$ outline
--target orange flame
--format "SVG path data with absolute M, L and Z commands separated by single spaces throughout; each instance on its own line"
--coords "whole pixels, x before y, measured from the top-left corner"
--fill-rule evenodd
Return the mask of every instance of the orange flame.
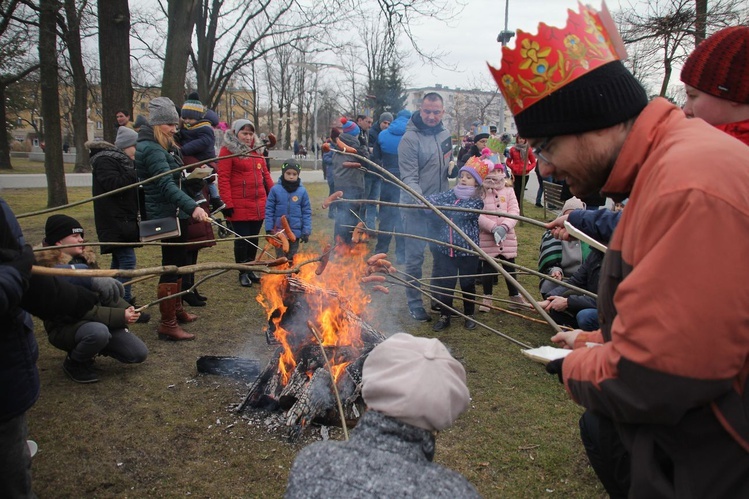
M 306 319 L 311 321 L 320 331 L 323 347 L 346 346 L 357 348 L 361 347 L 361 332 L 356 324 L 352 324 L 347 318 L 346 309 L 340 305 L 344 302 L 350 311 L 362 317 L 371 299 L 369 295 L 358 283 L 360 277 L 365 275 L 367 247 L 363 244 L 351 247 L 342 245 L 336 247 L 324 272 L 319 276 L 315 274 L 316 264 L 304 265 L 294 277 L 306 283 L 337 295 L 339 299 L 331 299 L 323 295 L 313 294 L 306 294 L 305 299 L 309 307 L 309 315 Z M 279 358 L 279 372 L 284 386 L 287 382 L 297 363 L 293 351 L 300 345 L 291 345 L 289 332 L 279 325 L 287 309 L 283 301 L 287 290 L 285 274 L 267 274 L 261 278 L 261 292 L 256 298 L 266 311 L 267 317 L 275 327 L 274 335 L 284 349 Z M 334 380 L 341 374 L 349 362 L 330 359 Z M 298 253 L 295 257 L 295 262 L 302 262 L 316 258 L 318 255 L 311 253 Z

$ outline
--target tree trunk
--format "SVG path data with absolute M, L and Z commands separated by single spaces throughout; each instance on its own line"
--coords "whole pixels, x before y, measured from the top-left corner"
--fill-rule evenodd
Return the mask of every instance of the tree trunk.
M 695 0 L 696 7 L 695 30 L 695 46 L 699 45 L 706 37 L 707 13 L 708 0 Z
M 161 95 L 168 97 L 180 108 L 183 103 L 187 64 L 191 48 L 191 42 L 196 19 L 196 10 L 200 4 L 200 0 L 168 0 L 168 31 L 162 83 Z
M 68 52 L 73 75 L 74 91 L 74 104 L 72 110 L 72 122 L 74 134 L 74 145 L 76 149 L 76 154 L 74 172 L 78 173 L 91 172 L 91 167 L 89 161 L 89 156 L 85 146 L 87 139 L 87 100 L 88 88 L 85 70 L 82 57 L 80 30 L 80 16 L 76 8 L 76 0 L 64 0 L 64 5 L 67 21 L 67 31 L 65 35 L 65 42 Z
M 133 121 L 135 117 L 131 112 L 133 104 L 133 92 L 131 80 L 129 35 L 130 31 L 130 16 L 128 4 L 128 0 L 98 0 L 99 49 L 101 74 L 102 115 L 104 139 L 112 143 L 115 141 L 117 126 L 115 116 L 118 110 L 128 110 Z
M 5 170 L 12 170 L 12 166 L 10 156 L 10 147 L 8 139 L 9 136 L 7 128 L 6 103 L 6 98 L 5 93 L 6 87 L 4 83 L 0 82 L 0 134 L 3 134 L 0 137 L 0 169 Z
M 62 150 L 62 134 L 60 117 L 58 71 L 56 47 L 57 38 L 56 21 L 60 6 L 57 0 L 40 0 L 39 5 L 40 14 L 39 21 L 39 47 L 41 99 L 42 103 L 42 116 L 44 124 L 45 157 L 44 162 L 48 188 L 48 208 L 67 204 L 68 200 L 66 190 Z

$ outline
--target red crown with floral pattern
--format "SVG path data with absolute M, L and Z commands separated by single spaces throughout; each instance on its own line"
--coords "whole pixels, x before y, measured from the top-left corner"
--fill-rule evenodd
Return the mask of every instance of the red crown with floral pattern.
M 612 61 L 626 59 L 626 49 L 604 2 L 599 13 L 591 7 L 579 3 L 579 12 L 568 10 L 567 25 L 562 29 L 551 27 L 543 23 L 539 24 L 537 36 L 519 30 L 515 48 L 502 47 L 502 65 L 499 70 L 489 65 L 490 70 L 513 114 L 517 115 L 558 89 L 595 69 Z

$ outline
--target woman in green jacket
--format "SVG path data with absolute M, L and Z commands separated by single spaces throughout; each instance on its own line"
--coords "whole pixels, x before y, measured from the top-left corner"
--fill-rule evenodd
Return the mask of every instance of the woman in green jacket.
M 144 180 L 165 172 L 178 169 L 182 164 L 181 157 L 173 139 L 179 119 L 176 107 L 170 99 L 165 97 L 157 97 L 150 101 L 148 124 L 141 127 L 136 148 L 135 163 L 139 179 Z M 188 231 L 187 227 L 189 218 L 202 222 L 209 220 L 209 216 L 183 188 L 183 171 L 175 171 L 170 175 L 166 175 L 144 186 L 146 214 L 147 219 L 156 219 L 178 215 L 181 229 L 181 236 L 163 240 L 163 242 L 186 242 Z M 159 302 L 161 318 L 157 331 L 160 339 L 164 339 L 177 341 L 194 339 L 194 335 L 182 330 L 180 324 L 196 321 L 197 316 L 189 313 L 182 308 L 182 299 L 179 297 Z M 170 265 L 183 266 L 187 264 L 187 251 L 185 246 L 162 246 L 162 266 Z M 179 293 L 181 289 L 181 280 L 178 274 L 163 274 L 160 278 L 158 286 L 158 299 Z

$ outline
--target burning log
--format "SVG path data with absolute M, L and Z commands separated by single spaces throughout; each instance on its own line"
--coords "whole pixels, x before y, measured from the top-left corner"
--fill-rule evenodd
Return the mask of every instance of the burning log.
M 327 425 L 340 424 L 340 416 L 334 395 L 334 389 L 339 393 L 347 426 L 355 424 L 364 407 L 361 397 L 361 369 L 369 351 L 386 338 L 353 311 L 349 300 L 336 291 L 320 287 L 296 277 L 275 276 L 276 286 L 283 288 L 267 290 L 268 281 L 264 282 L 264 291 L 272 291 L 281 302 L 271 309 L 268 302 L 260 300 L 269 311 L 268 326 L 264 334 L 279 345 L 265 368 L 252 385 L 239 411 L 251 408 L 283 412 L 290 439 L 296 438 L 313 422 Z M 318 330 L 322 345 L 311 329 Z M 326 367 L 326 357 L 330 364 L 331 373 Z

